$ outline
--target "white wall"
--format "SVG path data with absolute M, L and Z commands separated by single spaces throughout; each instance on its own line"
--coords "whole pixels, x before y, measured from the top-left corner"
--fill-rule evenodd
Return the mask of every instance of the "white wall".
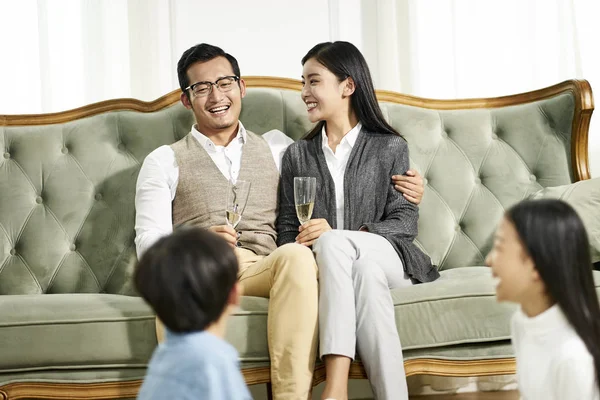
M 172 17 L 175 23 L 174 38 L 176 54 L 180 54 L 189 47 L 200 42 L 215 44 L 234 55 L 238 59 L 243 75 L 261 75 L 293 77 L 298 79 L 301 74 L 301 58 L 311 47 L 320 42 L 329 40 L 329 29 L 327 0 L 304 0 L 300 2 L 273 0 L 233 1 L 227 2 L 200 2 L 192 0 L 184 0 L 175 2 Z

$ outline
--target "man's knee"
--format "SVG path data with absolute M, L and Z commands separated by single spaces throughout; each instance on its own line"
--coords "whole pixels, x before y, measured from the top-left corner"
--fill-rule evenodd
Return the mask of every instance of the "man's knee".
M 274 253 L 276 256 L 275 262 L 276 274 L 276 279 L 285 279 L 295 284 L 303 286 L 307 285 L 309 286 L 316 285 L 317 281 L 317 267 L 315 259 L 312 252 L 308 247 L 299 244 L 292 243 L 279 247 Z

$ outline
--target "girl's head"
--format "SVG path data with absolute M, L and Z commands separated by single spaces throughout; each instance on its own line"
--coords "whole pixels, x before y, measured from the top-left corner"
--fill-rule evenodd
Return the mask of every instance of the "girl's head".
M 532 304 L 558 304 L 570 324 L 585 344 L 594 360 L 596 384 L 600 386 L 600 308 L 594 284 L 588 238 L 583 223 L 572 207 L 560 200 L 533 200 L 519 203 L 507 211 L 498 229 L 493 248 L 486 261 L 499 281 L 496 291 L 498 300 L 512 301 L 520 303 L 525 311 Z
M 572 207 L 560 200 L 533 200 L 519 203 L 507 211 L 497 231 L 494 246 L 486 261 L 499 281 L 496 291 L 498 300 L 515 302 L 523 304 L 545 297 L 551 303 L 566 304 L 584 304 L 585 300 L 582 296 L 596 296 L 594 289 L 588 239 L 583 223 Z
M 320 122 L 308 136 L 310 137 L 319 132 L 326 121 L 339 121 L 344 118 L 361 122 L 367 130 L 382 133 L 398 134 L 384 119 L 375 95 L 374 87 L 366 60 L 357 48 L 351 43 L 342 41 L 318 43 L 302 58 L 303 72 L 302 77 L 303 83 L 302 98 L 307 106 L 310 122 Z

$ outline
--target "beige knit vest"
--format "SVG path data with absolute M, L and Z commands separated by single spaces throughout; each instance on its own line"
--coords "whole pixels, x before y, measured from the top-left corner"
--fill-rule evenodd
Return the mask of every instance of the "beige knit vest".
M 179 168 L 179 177 L 175 197 L 172 203 L 172 212 L 173 226 L 194 225 L 204 228 L 217 225 L 226 225 L 225 213 L 228 182 L 206 151 L 190 133 L 182 139 L 171 145 Z M 267 143 L 262 137 L 247 131 L 247 139 L 243 147 L 240 170 L 238 179 L 251 181 L 249 198 L 241 221 L 235 230 L 242 233 L 239 239 L 242 247 L 249 249 L 259 255 L 269 255 L 276 247 L 276 229 L 275 225 L 277 214 L 279 174 Z

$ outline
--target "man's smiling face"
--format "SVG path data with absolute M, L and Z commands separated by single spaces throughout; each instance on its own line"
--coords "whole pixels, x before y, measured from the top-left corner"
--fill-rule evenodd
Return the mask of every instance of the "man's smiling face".
M 244 81 L 240 79 L 231 90 L 223 93 L 213 84 L 211 93 L 207 96 L 200 97 L 195 95 L 188 89 L 188 98 L 182 98 L 184 105 L 194 112 L 198 131 L 208 137 L 215 135 L 237 126 L 241 109 L 241 102 L 246 93 Z M 220 56 L 208 61 L 195 63 L 188 68 L 187 73 L 190 85 L 199 82 L 215 82 L 219 79 L 228 76 L 234 76 L 233 68 L 228 60 Z

